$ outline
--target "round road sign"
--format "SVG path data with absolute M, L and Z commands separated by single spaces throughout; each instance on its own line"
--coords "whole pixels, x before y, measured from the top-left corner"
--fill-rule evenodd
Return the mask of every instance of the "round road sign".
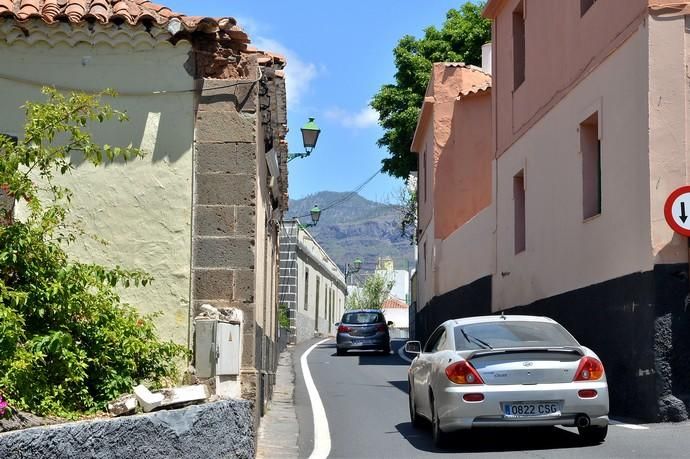
M 667 199 L 664 208 L 664 212 L 665 218 L 670 227 L 676 232 L 684 236 L 690 237 L 690 186 L 684 186 L 673 191 Z

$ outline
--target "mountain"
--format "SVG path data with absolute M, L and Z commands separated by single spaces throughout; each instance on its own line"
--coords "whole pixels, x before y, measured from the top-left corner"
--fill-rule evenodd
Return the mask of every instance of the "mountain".
M 368 200 L 359 195 L 346 192 L 338 192 L 322 191 L 297 200 L 290 200 L 287 220 L 298 217 L 302 224 L 312 223 L 308 211 L 317 204 L 322 210 L 321 216 L 317 226 L 307 229 L 344 272 L 345 263 L 352 263 L 357 256 L 363 260 L 362 272 L 372 271 L 380 257 L 389 257 L 394 260 L 396 269 L 411 269 L 414 265 L 414 249 L 409 240 L 400 234 L 400 210 L 398 206 Z

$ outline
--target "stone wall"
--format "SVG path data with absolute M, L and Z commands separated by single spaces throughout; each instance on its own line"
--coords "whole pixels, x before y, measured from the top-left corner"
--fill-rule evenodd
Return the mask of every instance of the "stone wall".
M 144 457 L 148 459 L 163 459 L 184 457 L 188 459 L 233 458 L 253 458 L 255 454 L 255 432 L 252 420 L 252 403 L 247 401 L 232 400 L 187 407 L 179 410 L 161 411 L 142 415 L 105 420 L 91 421 L 36 428 L 0 434 L 0 456 L 4 459 L 36 459 L 127 458 Z
M 298 303 L 297 299 L 298 285 L 297 236 L 299 231 L 297 225 L 291 224 L 284 224 L 281 229 L 280 236 L 280 264 L 279 305 L 284 305 L 287 309 L 290 322 L 289 335 L 289 342 L 294 345 L 297 341 L 297 311 Z

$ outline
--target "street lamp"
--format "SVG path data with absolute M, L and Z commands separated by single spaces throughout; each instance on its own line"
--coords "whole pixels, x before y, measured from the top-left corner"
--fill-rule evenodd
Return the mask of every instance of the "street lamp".
M 309 120 L 301 129 L 303 139 L 303 143 L 305 151 L 304 153 L 294 153 L 288 154 L 288 162 L 297 158 L 305 158 L 309 156 L 314 149 L 318 140 L 319 135 L 321 131 L 319 127 L 315 124 L 314 118 L 309 117 Z
M 313 227 L 317 225 L 320 218 L 321 210 L 318 206 L 319 205 L 315 205 L 310 211 L 310 215 L 311 217 L 312 223 L 308 224 L 300 224 L 300 227 L 303 229 L 310 227 Z
M 356 273 L 360 271 L 362 265 L 362 261 L 360 258 L 356 258 L 351 266 L 350 263 L 346 264 L 345 275 L 345 279 L 347 285 L 347 280 L 349 275 Z

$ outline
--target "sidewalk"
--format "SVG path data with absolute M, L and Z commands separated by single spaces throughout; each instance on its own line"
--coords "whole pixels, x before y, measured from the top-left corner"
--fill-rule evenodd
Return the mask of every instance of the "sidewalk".
M 290 346 L 280 355 L 273 395 L 273 399 L 266 413 L 261 420 L 258 435 L 258 444 L 256 458 L 261 459 L 286 458 L 298 458 L 298 437 L 299 431 L 293 396 L 295 378 L 292 354 L 294 347 Z

